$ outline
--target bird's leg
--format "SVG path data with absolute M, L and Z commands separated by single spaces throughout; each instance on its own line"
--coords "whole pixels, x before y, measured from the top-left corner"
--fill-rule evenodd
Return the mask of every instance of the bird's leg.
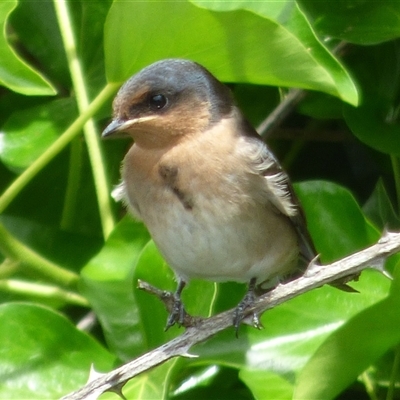
M 257 298 L 256 289 L 256 278 L 252 278 L 249 283 L 247 292 L 242 301 L 238 305 L 234 313 L 233 324 L 235 328 L 236 333 L 236 337 L 238 337 L 238 332 L 240 324 L 244 319 L 246 317 L 245 312 L 246 309 L 252 306 L 254 302 Z M 259 319 L 259 315 L 257 313 L 253 313 L 252 320 L 253 326 L 258 329 L 262 329 L 262 325 Z
M 166 326 L 165 331 L 166 331 L 177 322 L 180 326 L 184 324 L 186 313 L 183 304 L 181 300 L 181 294 L 186 284 L 185 280 L 179 279 L 177 289 L 173 295 L 174 299 L 174 303 L 173 304 L 172 309 L 168 317 Z

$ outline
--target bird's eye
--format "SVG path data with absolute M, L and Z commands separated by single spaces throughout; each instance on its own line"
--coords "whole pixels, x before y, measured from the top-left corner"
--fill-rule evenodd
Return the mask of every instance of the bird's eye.
M 150 97 L 149 104 L 151 109 L 154 110 L 159 110 L 163 108 L 164 108 L 167 103 L 167 100 L 165 96 L 161 94 L 157 94 Z

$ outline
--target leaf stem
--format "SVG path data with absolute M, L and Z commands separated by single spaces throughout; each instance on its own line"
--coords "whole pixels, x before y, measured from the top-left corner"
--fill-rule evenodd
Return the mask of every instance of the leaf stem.
M 210 304 L 207 317 L 209 317 L 213 315 L 214 314 L 214 310 L 216 303 L 219 291 L 219 287 L 218 283 L 214 282 L 214 286 L 212 298 Z
M 399 215 L 400 213 L 400 161 L 398 157 L 394 155 L 391 155 L 391 160 L 394 178 L 395 188 L 396 188 L 397 206 L 397 215 Z
M 4 226 L 0 224 L 0 251 L 11 260 L 22 263 L 26 268 L 47 278 L 56 283 L 66 286 L 74 286 L 78 282 L 79 276 L 76 274 L 53 263 L 32 250 L 11 235 Z
M 119 86 L 119 83 L 108 83 L 91 103 L 88 107 L 69 127 L 62 135 L 37 158 L 35 162 L 30 165 L 23 173 L 16 178 L 0 197 L 0 212 L 1 214 L 27 184 L 71 141 L 74 137 L 78 135 L 86 121 L 99 110 L 104 103 L 113 95 Z
M 56 286 L 45 285 L 17 280 L 7 279 L 9 280 L 0 280 L 0 290 L 10 293 L 27 296 L 33 296 L 37 298 L 62 301 L 70 304 L 87 307 L 89 306 L 88 301 L 82 296 L 76 293 L 64 290 Z
M 5 258 L 3 262 L 0 265 L 0 279 L 3 279 L 12 275 L 19 269 L 20 263 L 18 260 L 14 260 L 7 258 Z
M 75 137 L 71 142 L 70 147 L 69 170 L 68 173 L 68 181 L 64 201 L 64 205 L 60 225 L 62 230 L 73 230 L 75 222 L 74 215 L 74 211 L 76 210 L 77 204 L 79 185 L 81 180 L 82 156 L 82 142 L 79 137 Z
M 368 395 L 371 400 L 379 400 L 378 396 L 377 396 L 375 387 L 374 383 L 370 377 L 369 373 L 366 371 L 363 372 L 360 378 L 364 384 L 366 391 Z
M 398 345 L 394 350 L 394 355 L 395 353 L 390 379 L 389 385 L 386 397 L 386 400 L 393 400 L 394 398 L 395 389 L 396 381 L 400 367 L 400 345 Z
M 99 136 L 96 130 L 94 121 L 91 117 L 85 124 L 83 130 L 88 149 L 97 196 L 101 222 L 104 238 L 107 238 L 110 233 L 115 226 L 115 222 L 111 204 L 110 189 L 107 182 L 106 173 L 99 141 Z M 81 63 L 77 53 L 76 45 L 70 16 L 67 5 L 65 0 L 55 0 L 53 1 L 68 62 L 70 72 L 76 97 L 79 112 L 83 113 L 89 105 L 89 101 L 86 84 Z

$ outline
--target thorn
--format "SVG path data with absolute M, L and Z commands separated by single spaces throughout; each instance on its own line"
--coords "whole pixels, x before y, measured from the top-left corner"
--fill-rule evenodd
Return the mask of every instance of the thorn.
M 108 392 L 112 392 L 116 394 L 121 398 L 124 400 L 128 400 L 124 395 L 122 392 L 122 389 L 126 382 L 124 382 L 119 384 L 115 386 L 114 386 L 107 390 Z
M 390 272 L 386 270 L 385 266 L 385 262 L 384 259 L 378 259 L 380 260 L 376 260 L 375 263 L 370 265 L 371 268 L 376 270 L 381 273 L 387 278 L 391 280 L 393 280 L 394 279 Z
M 184 353 L 179 356 L 192 359 L 195 359 L 199 357 L 200 356 L 188 353 Z
M 394 232 L 391 232 L 385 227 L 382 233 L 382 235 L 378 242 L 379 244 L 383 244 L 388 242 L 389 241 L 391 236 L 395 236 L 398 234 Z
M 321 267 L 320 263 L 319 265 L 318 263 L 319 259 L 319 255 L 316 255 L 309 263 L 303 276 L 305 277 L 309 277 L 315 274 L 317 270 L 319 270 Z
M 346 283 L 342 282 L 339 279 L 338 281 L 334 281 L 329 283 L 331 286 L 348 293 L 361 293 L 356 289 Z
M 89 383 L 96 379 L 101 377 L 102 376 L 106 375 L 105 373 L 101 373 L 95 370 L 94 366 L 92 363 L 90 367 L 89 375 L 87 383 Z

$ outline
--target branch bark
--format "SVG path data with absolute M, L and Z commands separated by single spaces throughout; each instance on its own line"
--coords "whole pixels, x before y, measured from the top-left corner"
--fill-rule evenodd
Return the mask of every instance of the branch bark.
M 100 376 L 93 380 L 77 391 L 66 395 L 62 400 L 95 399 L 105 391 L 119 391 L 128 380 L 176 356 L 190 356 L 189 351 L 191 347 L 210 338 L 217 333 L 231 326 L 234 309 L 227 311 L 206 319 L 197 318 L 192 320 L 193 326 L 187 328 L 184 333 L 165 344 L 106 374 Z M 279 285 L 271 291 L 259 297 L 253 307 L 247 310 L 249 316 L 254 312 L 261 313 L 312 289 L 316 288 L 328 283 L 350 275 L 355 275 L 368 267 L 376 269 L 388 275 L 384 269 L 384 263 L 387 257 L 400 251 L 400 233 L 386 233 L 377 243 L 366 249 L 328 265 L 322 266 L 311 264 L 305 274 L 301 277 L 288 283 Z M 165 293 L 149 286 L 149 290 L 161 298 Z M 168 300 L 163 299 L 168 308 Z

